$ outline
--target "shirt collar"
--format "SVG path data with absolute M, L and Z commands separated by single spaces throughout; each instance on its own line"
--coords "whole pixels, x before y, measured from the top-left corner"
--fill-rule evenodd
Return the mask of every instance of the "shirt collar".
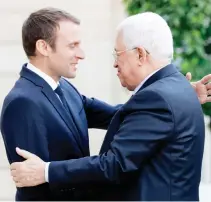
M 150 74 L 142 81 L 141 82 L 135 89 L 132 94 L 134 95 L 134 94 L 138 92 L 138 91 L 149 78 L 161 69 L 162 68 L 160 68 L 156 70 Z
M 50 76 L 43 72 L 41 70 L 30 63 L 28 63 L 27 66 L 27 68 L 42 78 L 50 85 L 53 90 L 54 90 L 58 87 L 59 83 L 60 82 L 55 82 Z

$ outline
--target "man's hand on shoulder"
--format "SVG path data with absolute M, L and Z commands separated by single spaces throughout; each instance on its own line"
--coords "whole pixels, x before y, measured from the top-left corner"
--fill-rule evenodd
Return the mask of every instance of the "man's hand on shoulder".
M 26 160 L 22 162 L 18 162 L 12 163 L 10 167 L 11 171 L 11 174 L 15 183 L 17 187 L 27 187 L 36 186 L 45 183 L 45 167 L 46 163 L 37 156 L 27 151 L 17 148 L 16 147 L 16 152 L 21 156 L 26 159 Z

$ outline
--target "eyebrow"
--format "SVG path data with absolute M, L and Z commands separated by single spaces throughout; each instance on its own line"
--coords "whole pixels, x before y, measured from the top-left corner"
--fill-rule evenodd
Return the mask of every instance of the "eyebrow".
M 76 41 L 68 43 L 68 45 L 80 44 L 82 42 L 80 41 Z

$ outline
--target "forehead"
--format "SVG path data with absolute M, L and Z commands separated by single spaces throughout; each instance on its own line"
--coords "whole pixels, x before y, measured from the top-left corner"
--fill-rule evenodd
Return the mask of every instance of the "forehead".
M 71 41 L 76 41 L 80 40 L 81 34 L 81 32 L 80 25 L 74 23 L 70 21 L 62 21 L 59 23 L 59 27 L 57 33 L 57 39 L 61 40 L 65 40 L 66 42 L 66 40 L 70 42 Z

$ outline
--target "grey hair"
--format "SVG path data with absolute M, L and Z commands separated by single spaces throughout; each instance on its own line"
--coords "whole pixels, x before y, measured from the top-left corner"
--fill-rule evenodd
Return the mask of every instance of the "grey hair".
M 146 12 L 131 16 L 127 18 L 122 22 L 121 22 L 117 28 L 117 33 L 122 32 L 123 36 L 123 40 L 126 47 L 128 48 L 140 47 L 140 46 L 148 51 L 152 57 L 158 60 L 166 60 L 171 61 L 173 58 L 173 39 L 171 31 L 166 21 L 159 15 L 155 13 L 151 12 Z

